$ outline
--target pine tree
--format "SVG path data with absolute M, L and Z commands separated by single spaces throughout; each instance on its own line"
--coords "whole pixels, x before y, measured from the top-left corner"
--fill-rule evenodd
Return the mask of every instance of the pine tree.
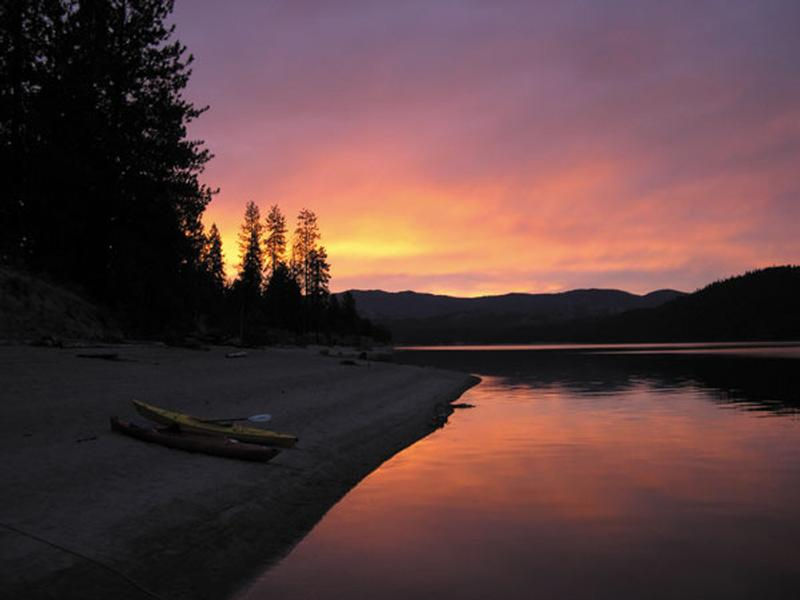
M 297 279 L 304 296 L 311 292 L 311 253 L 317 249 L 317 244 L 321 237 L 315 213 L 307 209 L 302 209 L 298 216 L 296 228 L 293 236 L 291 270 Z
M 203 261 L 204 269 L 213 287 L 221 293 L 225 286 L 225 275 L 224 260 L 221 237 L 218 229 L 215 223 L 212 223 L 210 230 L 206 237 L 203 252 Z
M 292 275 L 288 267 L 283 263 L 278 263 L 269 280 L 265 294 L 265 304 L 269 320 L 273 326 L 284 330 L 297 331 L 300 327 L 300 316 L 302 305 L 302 296 L 296 280 Z
M 286 236 L 287 230 L 285 218 L 277 205 L 273 205 L 268 214 L 266 220 L 267 239 L 265 243 L 266 261 L 266 271 L 268 279 L 274 273 L 278 265 L 285 260 L 286 246 Z
M 327 306 L 329 294 L 328 285 L 330 278 L 330 267 L 327 261 L 327 253 L 323 246 L 310 251 L 307 261 L 308 268 L 306 294 L 304 299 L 310 323 L 318 338 L 320 330 L 326 328 Z
M 211 156 L 201 142 L 187 139 L 186 126 L 204 111 L 181 97 L 192 71 L 185 47 L 172 39 L 174 28 L 166 23 L 174 3 L 170 0 L 14 0 L 0 3 L 0 163 L 10 166 L 14 175 L 8 183 L 10 203 L 3 203 L 0 225 L 5 251 L 32 268 L 78 284 L 128 317 L 129 325 L 138 330 L 154 330 L 192 311 L 194 283 L 201 266 L 202 234 L 201 216 L 213 192 L 199 183 L 198 176 Z
M 325 248 L 322 246 L 309 252 L 308 261 L 309 267 L 307 295 L 316 302 L 324 302 L 329 293 L 328 287 L 330 280 L 330 266 L 327 260 L 327 253 Z
M 45 201 L 40 189 L 49 177 L 42 178 L 42 165 L 37 164 L 43 140 L 49 142 L 48 124 L 52 117 L 42 101 L 43 93 L 52 84 L 57 65 L 58 40 L 62 38 L 68 7 L 66 2 L 39 0 L 11 0 L 0 3 L 0 163 L 4 168 L 4 196 L 0 204 L 0 263 L 31 263 L 42 237 L 40 224 L 35 217 Z
M 239 244 L 240 260 L 238 282 L 240 287 L 248 299 L 259 297 L 263 281 L 263 228 L 259 208 L 253 201 L 247 203 L 243 222 L 239 236 Z

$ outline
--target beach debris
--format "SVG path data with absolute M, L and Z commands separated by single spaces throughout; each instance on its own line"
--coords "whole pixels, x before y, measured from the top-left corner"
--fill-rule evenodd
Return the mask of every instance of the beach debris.
M 475 405 L 467 403 L 457 403 L 455 404 L 451 404 L 451 407 L 455 409 L 466 409 L 473 408 L 476 406 Z
M 432 426 L 436 429 L 444 427 L 447 421 L 449 416 L 453 411 L 449 404 L 441 403 L 442 402 L 435 404 L 432 420 Z
M 51 335 L 45 335 L 30 343 L 34 346 L 62 348 L 64 347 L 64 343 L 61 339 Z
M 394 362 L 394 357 L 391 353 L 387 353 L 383 352 L 384 353 L 376 353 L 370 356 L 370 360 L 378 362 Z
M 225 357 L 233 359 L 234 358 L 243 358 L 248 356 L 248 353 L 245 351 L 233 351 L 235 352 L 230 352 L 226 353 Z

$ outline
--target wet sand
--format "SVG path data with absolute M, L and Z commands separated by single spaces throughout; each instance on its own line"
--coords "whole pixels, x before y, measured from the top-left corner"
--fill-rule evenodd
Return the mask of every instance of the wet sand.
M 199 351 L 142 345 L 96 349 L 60 349 L 0 345 L 0 590 L 6 598 L 110 598 L 219 599 L 229 597 L 274 561 L 286 554 L 338 499 L 386 459 L 433 430 L 435 415 L 477 381 L 464 374 L 433 369 L 357 360 L 355 365 L 341 365 L 341 358 L 298 349 L 250 350 L 245 358 L 225 359 L 230 347 Z M 263 465 L 166 449 L 110 432 L 108 416 L 136 417 L 129 401 L 134 398 L 208 418 L 271 413 L 270 428 L 298 434 L 300 443 Z M 113 353 L 118 361 L 76 356 L 95 353 Z

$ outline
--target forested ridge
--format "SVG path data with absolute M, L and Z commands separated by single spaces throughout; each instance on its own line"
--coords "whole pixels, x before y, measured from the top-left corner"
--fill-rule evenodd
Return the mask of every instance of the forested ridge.
M 389 328 L 396 340 L 405 343 L 548 343 L 569 342 L 592 343 L 625 342 L 688 342 L 756 340 L 800 340 L 800 266 L 778 266 L 754 271 L 712 283 L 690 294 L 658 294 L 659 305 L 619 310 L 620 305 L 603 315 L 602 303 L 598 302 L 598 290 L 579 291 L 585 298 L 592 297 L 591 303 L 581 304 L 581 310 L 592 309 L 595 314 L 581 315 L 566 310 L 547 313 L 530 311 L 523 320 L 517 312 L 503 313 L 493 310 L 439 314 L 422 319 L 385 319 L 374 316 L 377 322 Z M 562 294 L 567 298 L 578 291 Z M 557 294 L 550 301 L 558 300 Z
M 715 282 L 693 293 L 673 300 L 655 308 L 632 311 L 594 321 L 575 323 L 570 332 L 575 339 L 590 341 L 600 340 L 627 341 L 725 341 L 748 340 L 800 340 L 800 266 L 786 265 L 756 270 Z
M 0 206 L 0 266 L 38 275 L 75 290 L 112 311 L 128 334 L 151 336 L 201 334 L 251 343 L 325 336 L 373 333 L 371 325 L 358 317 L 351 302 L 342 307 L 328 294 L 329 267 L 313 212 L 302 211 L 290 257 L 286 258 L 285 224 L 283 247 L 261 234 L 275 231 L 276 206 L 262 224 L 254 203 L 248 205 L 242 232 L 240 270 L 230 283 L 225 273 L 220 235 L 214 224 L 206 230 L 201 217 L 215 192 L 199 179 L 212 154 L 202 141 L 187 138 L 187 126 L 207 109 L 185 100 L 183 93 L 191 75 L 192 56 L 174 36 L 174 27 L 167 23 L 174 2 L 167 0 L 10 0 L 0 3 L 0 160 L 5 188 Z

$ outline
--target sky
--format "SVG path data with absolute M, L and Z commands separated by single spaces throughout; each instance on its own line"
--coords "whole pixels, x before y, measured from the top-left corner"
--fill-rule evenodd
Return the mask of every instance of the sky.
M 300 208 L 316 211 L 332 267 L 332 290 L 360 289 L 411 290 L 469 296 L 514 292 L 551 292 L 585 287 L 618 288 L 641 294 L 664 287 L 691 291 L 717 279 L 773 264 L 800 263 L 800 11 L 800 1 L 611 0 L 505 1 L 352 1 L 178 0 L 173 16 L 177 37 L 195 58 L 186 98 L 211 108 L 189 127 L 190 137 L 203 140 L 214 155 L 201 180 L 219 190 L 204 217 L 221 229 L 229 275 L 238 261 L 237 234 L 247 200 L 256 202 L 264 214 L 277 203 L 293 226 Z

